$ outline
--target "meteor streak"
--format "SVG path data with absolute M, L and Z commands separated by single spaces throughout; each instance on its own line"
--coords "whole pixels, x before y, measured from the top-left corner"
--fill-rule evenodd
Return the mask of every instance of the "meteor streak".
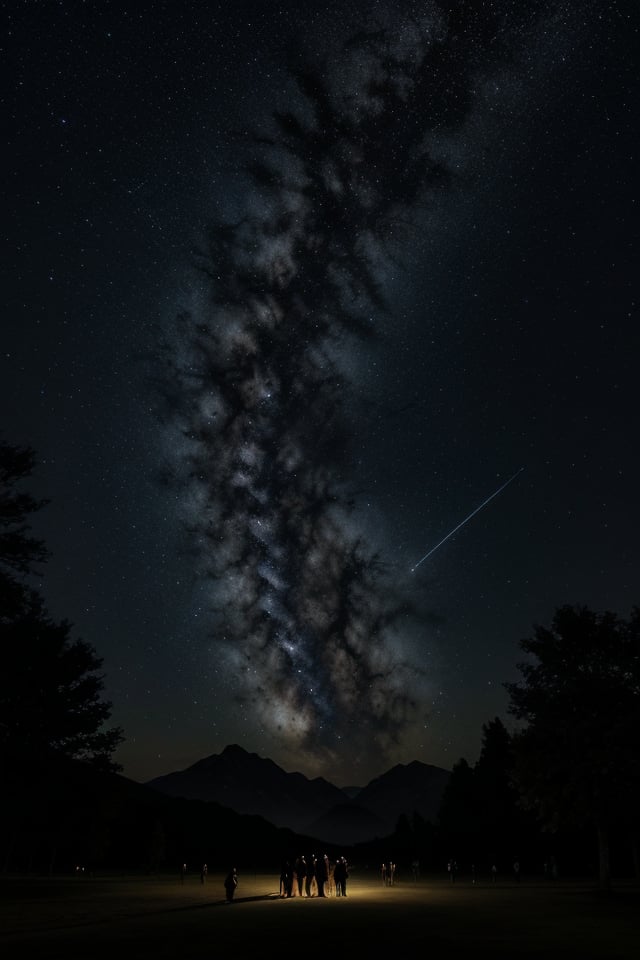
M 525 469 L 522 467 L 476 508 L 452 530 L 437 544 L 433 547 L 410 569 L 412 573 L 430 556 L 456 532 L 474 516 L 495 497 Z

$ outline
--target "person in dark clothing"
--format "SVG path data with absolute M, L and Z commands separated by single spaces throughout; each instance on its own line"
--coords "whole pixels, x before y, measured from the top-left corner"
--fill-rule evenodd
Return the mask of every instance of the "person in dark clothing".
M 349 875 L 348 869 L 348 865 L 346 859 L 342 856 L 342 894 L 345 898 L 347 895 L 347 882 Z
M 306 867 L 305 888 L 307 897 L 312 897 L 312 889 L 313 883 L 316 877 L 316 859 L 314 854 L 306 858 Z
M 329 862 L 328 857 L 326 854 L 318 860 L 316 868 L 316 876 L 318 888 L 318 897 L 326 897 L 325 886 L 329 878 Z
M 237 867 L 233 867 L 226 876 L 224 883 L 226 894 L 226 898 L 228 902 L 233 902 L 235 892 L 238 882 Z
M 298 890 L 298 895 L 302 897 L 303 896 L 304 886 L 306 875 L 306 862 L 304 856 L 300 855 L 295 862 L 295 872 Z
M 291 897 L 293 889 L 293 882 L 294 878 L 292 865 L 290 860 L 283 861 L 280 877 L 280 897 Z
M 345 857 L 340 857 L 336 862 L 334 870 L 334 876 L 336 891 L 336 896 L 347 896 L 346 889 L 346 884 L 348 876 L 347 863 Z

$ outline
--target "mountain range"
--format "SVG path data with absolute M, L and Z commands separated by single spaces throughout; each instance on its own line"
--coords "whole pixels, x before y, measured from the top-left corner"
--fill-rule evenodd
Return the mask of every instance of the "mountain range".
M 341 789 L 322 778 L 309 779 L 300 773 L 288 773 L 270 760 L 248 752 L 237 745 L 228 745 L 222 752 L 203 759 L 185 769 L 154 778 L 145 785 L 167 796 L 192 800 L 213 801 L 240 814 L 258 815 L 274 825 L 330 843 L 350 845 L 388 836 L 394 831 L 399 817 L 405 815 L 410 819 L 416 812 L 426 821 L 435 822 L 450 772 L 442 768 L 416 761 L 395 766 L 360 789 L 353 788 Z

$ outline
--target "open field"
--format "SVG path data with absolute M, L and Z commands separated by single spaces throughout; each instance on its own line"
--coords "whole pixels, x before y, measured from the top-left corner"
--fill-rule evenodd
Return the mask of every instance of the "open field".
M 384 888 L 378 876 L 352 869 L 346 898 L 280 899 L 278 873 L 266 875 L 241 871 L 236 903 L 226 904 L 221 875 L 211 873 L 203 886 L 198 876 L 187 876 L 183 885 L 178 878 L 1 878 L 0 883 L 0 954 L 7 958 L 81 958 L 179 958 L 231 956 L 236 960 L 293 951 L 309 960 L 367 951 L 370 956 L 401 960 L 490 957 L 601 960 L 636 960 L 640 955 L 640 885 L 620 882 L 608 899 L 599 895 L 591 882 L 449 884 L 444 877 L 425 878 Z

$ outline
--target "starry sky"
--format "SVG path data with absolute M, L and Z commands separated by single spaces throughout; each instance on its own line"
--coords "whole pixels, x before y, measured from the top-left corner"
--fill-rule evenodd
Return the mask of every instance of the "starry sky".
M 9 2 L 2 4 L 5 126 L 4 310 L 0 381 L 3 440 L 34 447 L 39 461 L 30 491 L 51 501 L 32 523 L 53 554 L 38 582 L 53 616 L 68 619 L 104 660 L 105 693 L 127 738 L 116 754 L 125 775 L 140 781 L 184 767 L 233 743 L 307 775 L 361 786 L 393 765 L 416 759 L 450 769 L 459 758 L 477 759 L 483 724 L 497 715 L 509 723 L 504 682 L 518 678 L 519 641 L 566 603 L 627 615 L 640 600 L 637 284 L 636 121 L 640 11 L 633 2 L 383 0 L 211 2 Z

